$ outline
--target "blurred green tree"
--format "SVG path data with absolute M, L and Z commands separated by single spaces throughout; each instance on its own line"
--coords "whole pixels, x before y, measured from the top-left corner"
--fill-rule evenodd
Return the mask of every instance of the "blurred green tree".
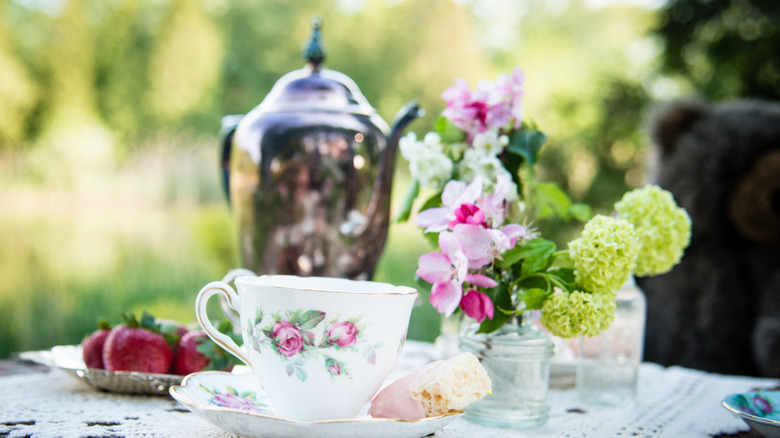
M 13 47 L 8 43 L 9 39 L 8 33 L 4 27 L 0 27 L 0 151 L 7 145 L 18 144 L 26 135 L 25 128 L 27 119 L 34 109 L 38 95 L 38 88 L 24 64 L 13 52 Z
M 780 4 L 775 0 L 670 0 L 659 12 L 660 21 L 656 32 L 665 42 L 666 48 L 662 55 L 664 71 L 690 83 L 693 89 L 707 98 L 720 99 L 740 96 L 770 99 L 780 99 Z

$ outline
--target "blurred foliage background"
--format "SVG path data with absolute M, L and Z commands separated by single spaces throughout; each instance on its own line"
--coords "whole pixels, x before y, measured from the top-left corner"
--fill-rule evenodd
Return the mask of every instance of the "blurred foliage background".
M 16 351 L 77 342 L 95 327 L 99 315 L 118 322 L 120 312 L 150 310 L 158 316 L 192 322 L 195 295 L 201 286 L 239 265 L 235 230 L 219 184 L 217 132 L 222 115 L 245 113 L 260 102 L 280 75 L 303 66 L 300 49 L 309 32 L 311 17 L 322 17 L 328 67 L 350 75 L 386 121 L 407 101 L 417 98 L 428 113 L 410 127 L 422 135 L 443 108 L 440 93 L 460 77 L 473 84 L 520 66 L 526 71 L 526 114 L 549 135 L 538 171 L 543 179 L 558 181 L 578 201 L 590 202 L 598 212 L 607 209 L 627 188 L 643 184 L 650 150 L 644 126 L 648 111 L 657 103 L 692 94 L 714 99 L 746 96 L 777 99 L 780 94 L 780 8 L 774 0 L 305 0 L 291 2 L 263 0 L 0 0 L 0 359 Z M 413 286 L 417 256 L 430 250 L 412 224 L 395 224 L 374 279 Z M 439 330 L 439 317 L 425 302 L 415 309 L 409 337 L 433 341 Z M 399 201 L 408 180 L 407 163 L 398 159 L 393 200 Z

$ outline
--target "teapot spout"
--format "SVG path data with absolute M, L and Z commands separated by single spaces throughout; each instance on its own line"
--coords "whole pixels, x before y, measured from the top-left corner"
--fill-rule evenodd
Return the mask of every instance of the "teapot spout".
M 416 118 L 426 115 L 424 109 L 422 109 L 417 101 L 411 101 L 401 108 L 396 115 L 390 135 L 388 139 L 388 143 L 385 155 L 391 154 L 390 167 L 394 161 L 395 152 L 397 148 L 399 141 L 407 125 Z M 387 161 L 382 164 L 386 165 Z
M 381 158 L 377 177 L 374 183 L 370 202 L 364 216 L 358 214 L 351 217 L 342 225 L 340 231 L 346 238 L 357 238 L 363 235 L 370 229 L 386 231 L 389 224 L 389 214 L 392 183 L 396 153 L 400 139 L 406 127 L 415 119 L 426 114 L 417 101 L 411 101 L 399 110 L 396 116 L 387 141 L 386 147 Z M 371 236 L 377 238 L 383 242 L 385 236 Z

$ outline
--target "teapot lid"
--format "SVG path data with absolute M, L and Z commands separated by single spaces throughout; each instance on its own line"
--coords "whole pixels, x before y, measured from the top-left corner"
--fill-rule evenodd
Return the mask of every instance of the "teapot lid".
M 312 20 L 312 34 L 304 46 L 303 54 L 307 64 L 301 69 L 290 72 L 281 77 L 274 85 L 269 93 L 257 108 L 262 112 L 314 111 L 327 111 L 369 115 L 376 114 L 375 110 L 368 102 L 354 81 L 342 73 L 324 68 L 322 64 L 325 57 L 325 51 L 321 35 L 321 21 L 316 18 Z

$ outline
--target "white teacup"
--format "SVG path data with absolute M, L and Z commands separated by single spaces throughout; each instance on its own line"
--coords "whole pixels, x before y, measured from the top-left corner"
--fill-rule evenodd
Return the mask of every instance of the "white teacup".
M 391 370 L 402 348 L 417 291 L 411 288 L 376 282 L 317 277 L 275 276 L 240 276 L 235 281 L 238 294 L 225 282 L 213 282 L 203 287 L 196 298 L 196 316 L 203 330 L 217 343 L 251 367 L 271 400 L 278 415 L 301 420 L 313 420 L 355 417 L 375 394 Z M 240 347 L 229 337 L 217 330 L 208 318 L 206 307 L 208 299 L 214 294 L 226 297 L 228 306 L 239 313 L 244 346 Z

